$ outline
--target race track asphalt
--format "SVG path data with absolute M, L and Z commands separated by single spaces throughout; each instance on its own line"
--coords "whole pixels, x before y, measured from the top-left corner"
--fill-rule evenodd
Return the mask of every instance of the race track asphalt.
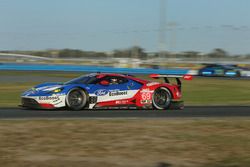
M 152 110 L 94 110 L 72 111 L 68 111 L 64 109 L 56 110 L 30 110 L 19 108 L 0 108 L 0 119 L 30 119 L 39 118 L 37 119 L 43 118 L 50 119 L 50 118 L 54 119 L 69 118 L 81 118 L 79 119 L 86 118 L 177 118 L 208 117 L 250 117 L 250 106 L 190 106 L 182 110 L 170 110 L 166 111 Z

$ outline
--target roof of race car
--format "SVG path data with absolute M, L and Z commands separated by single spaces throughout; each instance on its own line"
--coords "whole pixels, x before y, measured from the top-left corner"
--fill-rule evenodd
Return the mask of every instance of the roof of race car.
M 127 74 L 110 73 L 91 73 L 86 76 L 96 76 L 98 78 L 102 78 L 108 76 L 112 76 L 123 77 L 134 80 L 141 83 L 148 83 L 149 81 L 143 79 L 137 78 L 131 75 Z

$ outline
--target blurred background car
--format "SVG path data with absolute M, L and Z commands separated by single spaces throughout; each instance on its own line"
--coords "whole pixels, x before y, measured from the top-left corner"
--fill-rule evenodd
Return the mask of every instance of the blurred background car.
M 243 76 L 244 71 L 249 71 L 249 69 L 247 68 L 241 67 L 237 65 L 219 64 L 208 64 L 203 67 L 204 68 L 199 69 L 198 74 L 200 76 L 210 76 L 217 77 L 215 76 L 230 77 L 239 77 Z

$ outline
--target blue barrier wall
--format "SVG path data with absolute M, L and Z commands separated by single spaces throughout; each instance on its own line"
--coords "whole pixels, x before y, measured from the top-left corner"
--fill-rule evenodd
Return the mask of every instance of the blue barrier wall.
M 108 67 L 94 66 L 90 66 L 70 65 L 56 65 L 36 64 L 19 64 L 3 63 L 5 64 L 0 64 L 0 70 L 9 70 L 28 71 L 62 71 L 81 72 L 101 72 L 120 73 L 140 74 L 150 74 L 154 73 L 161 74 L 181 74 L 179 75 L 187 74 L 189 70 L 187 69 L 159 69 L 139 68 L 118 68 Z

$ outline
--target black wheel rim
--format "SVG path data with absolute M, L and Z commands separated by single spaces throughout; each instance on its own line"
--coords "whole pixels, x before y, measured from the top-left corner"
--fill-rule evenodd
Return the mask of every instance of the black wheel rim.
M 72 91 L 69 95 L 68 101 L 69 101 L 70 106 L 75 107 L 80 106 L 81 105 L 83 101 L 83 97 L 81 93 L 82 92 L 76 91 Z
M 166 90 L 162 89 L 158 89 L 158 91 L 157 89 L 154 95 L 154 99 L 153 99 L 156 105 L 161 108 L 164 108 L 168 106 L 170 101 L 170 96 L 168 92 Z

